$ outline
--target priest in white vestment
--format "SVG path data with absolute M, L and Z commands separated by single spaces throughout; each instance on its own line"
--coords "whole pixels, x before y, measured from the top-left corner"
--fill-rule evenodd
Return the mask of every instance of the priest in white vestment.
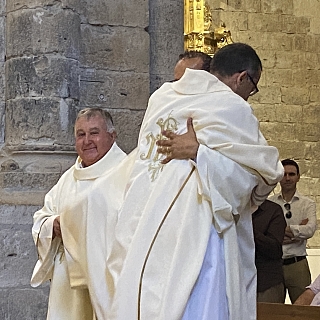
M 112 250 L 108 258 L 108 289 L 112 298 L 112 304 L 105 304 L 102 298 L 98 303 L 102 311 L 99 319 L 136 320 L 179 320 L 256 320 L 256 272 L 254 262 L 254 247 L 251 218 L 251 214 L 266 197 L 283 175 L 283 167 L 279 161 L 277 148 L 268 145 L 259 130 L 259 123 L 246 100 L 256 91 L 262 68 L 260 60 L 252 48 L 243 44 L 232 44 L 223 48 L 214 56 L 211 70 L 212 74 L 202 71 L 188 69 L 179 81 L 165 84 L 152 95 L 141 128 L 137 148 L 120 166 L 127 169 L 127 176 L 119 184 L 119 190 L 124 189 L 122 206 L 114 211 L 119 210 L 118 221 L 115 230 L 115 239 L 110 239 Z M 186 122 L 189 117 L 193 118 L 194 129 L 200 145 L 196 160 L 173 160 L 166 164 L 162 163 L 163 158 L 157 151 L 156 141 L 162 138 L 162 130 L 168 130 L 180 134 L 186 131 Z M 119 167 L 94 185 L 94 191 L 88 196 L 88 209 L 98 212 L 109 200 L 105 187 L 116 178 Z
M 102 177 L 127 156 L 117 145 L 115 141 L 116 135 L 110 114 L 99 108 L 89 108 L 80 111 L 75 124 L 76 146 L 78 157 L 74 165 L 64 173 L 57 183 L 46 195 L 43 208 L 34 214 L 34 224 L 32 230 L 33 237 L 38 251 L 38 260 L 34 269 L 31 281 L 31 285 L 35 287 L 49 280 L 51 281 L 47 316 L 47 320 L 85 320 L 96 319 L 92 306 L 94 298 L 89 295 L 88 284 L 87 261 L 88 257 L 87 252 L 92 250 L 87 245 L 88 240 L 92 242 L 92 233 L 90 227 L 94 217 L 88 217 L 81 211 L 82 205 L 86 198 L 94 181 Z M 103 234 L 107 226 L 102 226 L 96 230 Z M 104 250 L 104 244 L 102 240 L 100 250 Z M 103 296 L 107 299 L 106 292 L 100 291 Z

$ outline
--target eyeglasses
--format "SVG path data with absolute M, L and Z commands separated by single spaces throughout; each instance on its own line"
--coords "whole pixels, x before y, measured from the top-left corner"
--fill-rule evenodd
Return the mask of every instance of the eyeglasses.
M 289 219 L 292 217 L 292 214 L 290 210 L 291 209 L 291 205 L 289 203 L 285 203 L 284 206 L 287 211 L 288 211 L 285 215 L 286 218 Z
M 249 74 L 247 71 L 247 75 L 250 80 L 254 86 L 254 89 L 250 92 L 249 96 L 252 96 L 259 92 L 259 90 L 256 84 L 253 79 Z

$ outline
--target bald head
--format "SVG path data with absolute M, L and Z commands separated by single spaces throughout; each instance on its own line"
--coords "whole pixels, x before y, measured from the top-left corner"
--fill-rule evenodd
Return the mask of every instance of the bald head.
M 203 69 L 203 62 L 201 58 L 192 58 L 188 59 L 184 58 L 180 60 L 179 60 L 176 65 L 174 69 L 174 80 L 179 80 L 183 75 L 186 69 L 187 68 L 192 69 L 196 69 L 200 70 Z
M 193 69 L 201 70 L 205 70 L 209 72 L 210 68 L 211 57 L 208 55 L 202 52 L 196 51 L 185 51 L 184 53 L 179 55 L 179 60 L 176 65 L 174 71 L 174 80 L 179 80 L 183 75 L 186 69 L 186 68 Z

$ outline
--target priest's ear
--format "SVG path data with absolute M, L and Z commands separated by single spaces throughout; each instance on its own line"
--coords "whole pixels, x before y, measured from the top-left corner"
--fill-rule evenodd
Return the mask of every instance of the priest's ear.
M 242 72 L 237 72 L 235 73 L 231 76 L 224 78 L 222 81 L 227 85 L 236 93 L 238 93 L 239 89 L 241 90 L 241 89 L 245 83 L 246 78 L 247 76 L 247 72 L 245 71 L 240 71 Z
M 236 82 L 238 86 L 239 86 L 243 85 L 244 81 L 247 81 L 247 71 L 245 70 L 241 72 L 235 74 L 236 76 Z
M 231 87 L 232 90 L 241 97 L 245 100 L 247 101 L 253 88 L 252 89 L 252 85 L 248 77 L 248 74 L 246 70 L 245 71 L 241 71 L 237 73 L 236 72 L 233 76 L 232 75 L 234 83 L 233 81 L 234 88 Z
M 111 132 L 108 131 L 109 134 L 111 135 L 113 142 L 116 140 L 117 136 L 117 134 L 115 130 L 114 130 Z

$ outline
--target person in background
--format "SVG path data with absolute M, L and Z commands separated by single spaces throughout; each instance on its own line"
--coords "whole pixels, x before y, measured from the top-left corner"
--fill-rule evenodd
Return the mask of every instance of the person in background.
M 282 163 L 285 173 L 283 179 L 280 181 L 281 189 L 280 193 L 273 195 L 268 199 L 281 205 L 287 225 L 283 242 L 283 262 L 284 282 L 285 288 L 288 292 L 292 304 L 305 291 L 305 287 L 311 283 L 311 275 L 306 257 L 307 255 L 306 249 L 307 239 L 311 238 L 314 234 L 316 229 L 316 205 L 313 200 L 300 194 L 297 190 L 297 184 L 300 178 L 300 172 L 298 164 L 293 159 L 284 159 Z
M 282 264 L 283 264 L 282 257 L 282 243 L 284 238 L 286 223 L 281 206 L 266 199 L 252 215 L 255 247 L 255 262 L 257 270 L 257 302 L 284 303 L 285 298 L 284 282 Z
M 46 194 L 43 208 L 35 213 L 32 234 L 38 253 L 38 260 L 34 269 L 31 281 L 31 286 L 35 287 L 49 280 L 51 281 L 47 316 L 47 320 L 86 320 L 95 319 L 88 287 L 88 276 L 86 272 L 87 258 L 86 248 L 87 232 L 90 227 L 90 220 L 95 218 L 86 216 L 80 208 L 80 203 L 85 201 L 93 182 L 103 176 L 123 159 L 127 156 L 115 143 L 116 133 L 110 113 L 98 108 L 87 108 L 80 111 L 75 122 L 75 145 L 78 157 L 74 165 L 64 173 L 55 186 Z

